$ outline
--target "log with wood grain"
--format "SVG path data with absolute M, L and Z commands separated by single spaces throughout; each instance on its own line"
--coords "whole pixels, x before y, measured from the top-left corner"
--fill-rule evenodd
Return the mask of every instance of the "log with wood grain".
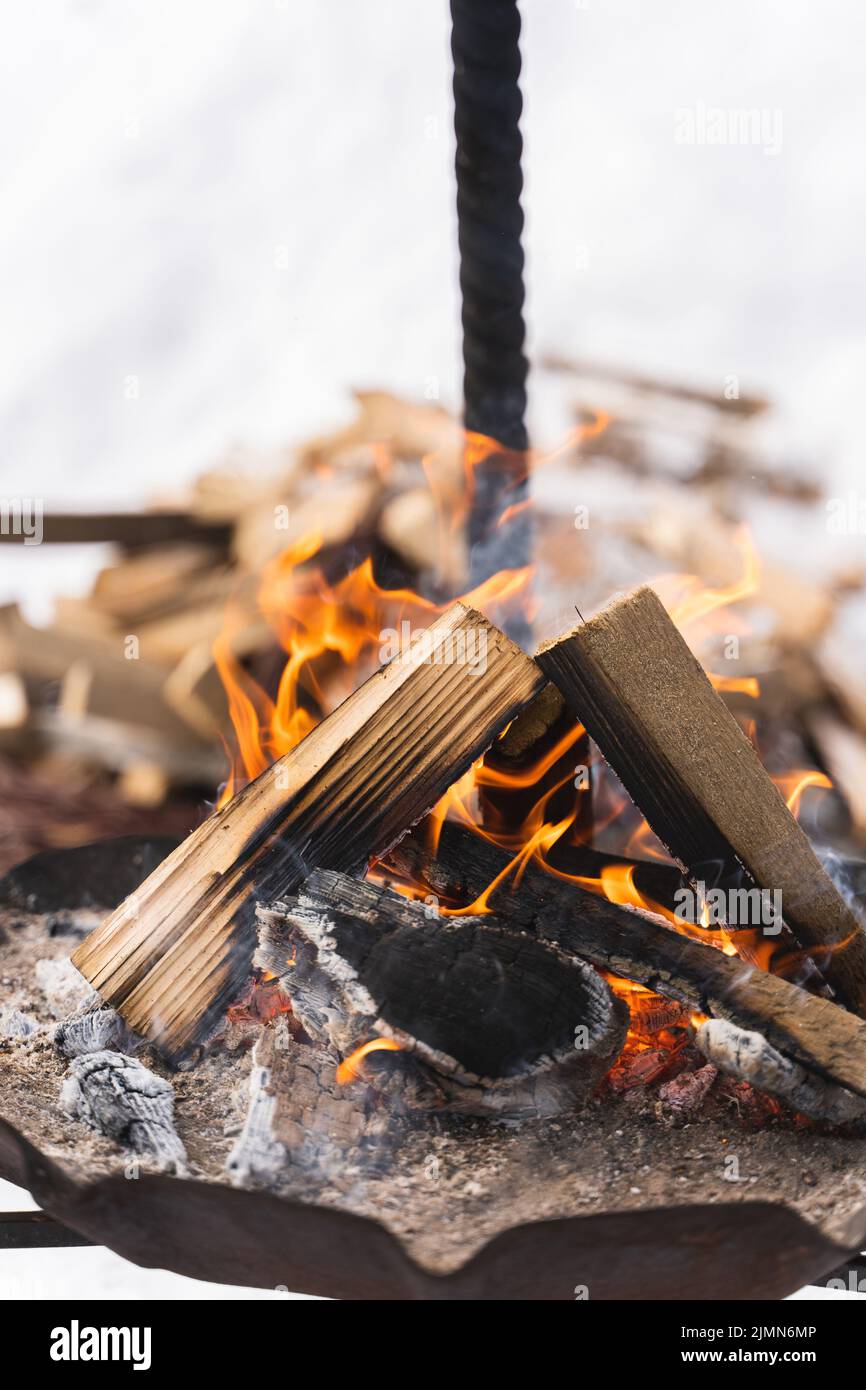
M 841 1002 L 866 1017 L 866 936 L 859 920 L 830 879 L 748 739 L 722 701 L 653 590 L 645 587 L 623 597 L 565 636 L 543 646 L 536 659 L 548 678 L 556 683 L 576 717 L 582 721 L 661 841 L 694 876 L 723 886 L 742 885 L 742 870 L 756 886 L 781 892 L 783 917 L 802 945 L 807 948 Z
M 249 974 L 254 941 L 254 905 L 292 892 L 314 867 L 359 872 L 373 854 L 381 854 L 424 814 L 544 684 L 539 668 L 485 618 L 457 603 L 404 651 L 369 679 L 296 748 L 263 773 L 188 838 L 113 915 L 76 949 L 75 965 L 135 1031 L 155 1041 L 169 1058 L 180 1060 L 205 1037 Z

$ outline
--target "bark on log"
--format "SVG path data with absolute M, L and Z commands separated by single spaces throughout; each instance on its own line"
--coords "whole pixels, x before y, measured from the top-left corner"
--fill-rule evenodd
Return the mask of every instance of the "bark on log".
M 277 974 L 305 1031 L 334 1045 L 345 1055 L 376 1035 L 391 1040 L 431 1069 L 449 1111 L 517 1116 L 556 1114 L 586 1101 L 618 1055 L 626 1037 L 627 1011 L 594 969 L 548 945 L 475 917 L 448 920 L 382 887 L 319 870 L 306 881 L 296 901 L 261 912 L 263 937 L 256 963 Z
M 207 1035 L 247 976 L 255 942 L 253 902 L 291 893 L 316 864 L 357 871 L 371 855 L 383 852 L 437 800 L 544 683 L 538 668 L 482 616 L 457 603 L 402 654 L 374 675 L 290 753 L 254 781 L 182 843 L 117 911 L 76 949 L 74 963 L 134 1031 L 151 1039 L 172 1059 L 179 1060 Z
M 547 676 L 556 682 L 575 716 L 582 720 L 660 839 L 696 878 L 708 878 L 707 865 L 723 864 L 722 885 L 735 883 L 738 864 L 758 887 L 781 891 L 783 917 L 803 946 L 816 949 L 815 960 L 841 1001 L 862 1016 L 866 1014 L 866 936 L 858 919 L 832 882 L 742 730 L 726 708 L 654 592 L 645 587 L 617 601 L 566 636 L 543 647 L 536 658 Z
M 613 905 L 600 897 L 554 878 L 531 863 L 512 892 L 513 876 L 506 877 L 488 901 L 499 922 L 531 932 L 619 976 L 634 981 L 712 1017 L 726 1018 L 746 1030 L 759 1030 L 776 1049 L 822 1075 L 866 1097 L 866 1024 L 828 999 L 816 997 L 781 978 L 762 971 L 674 930 L 649 914 Z M 511 856 L 466 829 L 445 825 L 435 861 L 417 836 L 407 837 L 388 857 L 402 874 L 426 885 L 431 892 L 451 901 L 472 902 L 508 864 Z

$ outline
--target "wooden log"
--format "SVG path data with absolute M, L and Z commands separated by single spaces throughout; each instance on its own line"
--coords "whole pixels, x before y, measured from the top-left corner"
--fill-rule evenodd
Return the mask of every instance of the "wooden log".
M 839 1125 L 856 1123 L 861 1127 L 866 1117 L 866 1102 L 863 1097 L 814 1075 L 770 1046 L 761 1033 L 744 1030 L 726 1020 L 710 1019 L 703 1023 L 696 1033 L 696 1045 L 714 1066 L 789 1104 L 800 1113 L 818 1121 Z
M 230 538 L 231 527 L 223 523 L 207 523 L 184 511 L 155 510 L 147 512 L 79 513 L 48 512 L 42 519 L 42 543 L 54 544 L 115 543 L 130 549 L 184 541 L 201 541 L 225 549 Z M 20 528 L 6 527 L 0 530 L 0 543 L 23 543 L 26 538 Z
M 0 611 L 0 634 L 6 662 L 17 671 L 24 682 L 35 712 L 53 703 L 59 684 L 66 715 L 77 714 L 117 723 L 121 729 L 139 728 L 147 742 L 148 735 L 169 745 L 170 754 L 187 746 L 191 754 L 211 754 L 205 743 L 192 737 L 188 726 L 164 698 L 163 687 L 172 667 L 149 655 L 146 647 L 129 642 L 133 634 L 67 631 L 56 625 L 42 628 L 29 625 L 14 606 Z
M 315 865 L 360 870 L 370 856 L 385 850 L 440 797 L 538 690 L 543 680 L 535 664 L 480 615 L 457 603 L 403 652 L 368 680 L 300 744 L 195 831 L 105 923 L 79 946 L 74 957 L 78 968 L 133 1029 L 155 1042 L 176 1061 L 205 1037 L 248 974 L 254 942 L 254 897 L 269 900 L 293 891 Z
M 834 788 L 843 796 L 850 814 L 853 830 L 861 840 L 866 839 L 866 739 L 859 730 L 850 726 L 832 714 L 821 712 L 808 719 L 808 729 L 832 778 Z
M 446 906 L 461 906 L 472 901 L 509 860 L 509 853 L 491 846 L 493 853 L 477 856 L 475 842 L 479 838 L 457 822 L 446 821 L 439 832 L 437 858 L 443 867 L 438 868 L 430 863 L 426 827 L 423 822 L 406 836 L 384 859 L 379 867 L 385 875 L 393 874 L 397 882 L 426 880 L 429 872 L 439 876 L 444 884 L 453 877 L 457 885 L 451 902 L 446 892 Z M 662 862 L 628 859 L 601 851 L 583 843 L 573 844 L 562 838 L 546 852 L 546 861 L 559 873 L 566 876 L 599 880 L 602 874 L 615 868 L 630 870 L 632 883 L 650 911 L 656 905 L 673 913 L 676 909 L 678 892 L 688 883 L 678 866 Z M 465 878 L 459 868 L 461 856 L 468 851 L 470 857 Z
M 552 684 L 547 684 L 532 703 L 514 720 L 496 744 L 496 752 L 505 758 L 520 759 L 532 749 L 554 726 L 564 711 L 564 701 L 557 687 Z
M 722 866 L 721 886 L 734 885 L 740 865 L 757 886 L 781 892 L 783 917 L 803 946 L 816 949 L 815 960 L 842 1002 L 862 1016 L 866 1013 L 866 941 L 861 924 L 830 879 L 740 727 L 724 705 L 653 590 L 644 587 L 620 599 L 563 638 L 545 645 L 536 658 L 547 676 L 558 685 L 575 716 L 581 719 L 662 842 L 696 878 L 709 879 L 708 865 Z
M 506 876 L 488 901 L 499 922 L 540 936 L 616 975 L 633 981 L 711 1017 L 725 1018 L 747 1030 L 758 1030 L 777 1050 L 824 1076 L 866 1097 L 866 1024 L 828 999 L 816 997 L 780 977 L 764 972 L 665 925 L 662 920 L 640 911 L 619 907 L 596 895 L 556 879 L 531 863 L 512 892 L 513 876 Z M 437 860 L 431 857 L 418 837 L 408 837 L 390 853 L 388 862 L 441 898 L 471 903 L 510 862 L 510 856 L 470 831 L 446 826 L 452 833 L 440 841 Z
M 103 569 L 96 578 L 88 601 L 92 607 L 124 624 L 134 623 L 167 607 L 172 608 L 187 603 L 190 584 L 203 581 L 218 581 L 225 567 L 219 564 L 220 552 L 202 543 L 179 542 L 143 550 L 123 558 L 122 562 Z
M 256 962 L 277 975 L 305 1032 L 349 1054 L 374 1036 L 388 1040 L 432 1072 L 436 1083 L 428 1088 L 438 1106 L 459 1113 L 508 1116 L 553 1115 L 585 1104 L 620 1053 L 626 1037 L 628 1010 L 590 965 L 530 936 L 498 927 L 493 918 L 445 919 L 381 886 L 320 869 L 307 879 L 295 901 L 259 912 L 264 925 Z

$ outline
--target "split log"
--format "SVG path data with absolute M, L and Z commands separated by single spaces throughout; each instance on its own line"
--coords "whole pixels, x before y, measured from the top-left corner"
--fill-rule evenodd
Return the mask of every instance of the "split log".
M 781 892 L 783 917 L 803 946 L 816 949 L 816 961 L 843 1003 L 861 1015 L 866 1014 L 866 940 L 860 922 L 833 884 L 742 730 L 724 705 L 653 590 L 644 587 L 619 600 L 563 638 L 545 645 L 536 658 L 547 676 L 556 682 L 573 712 L 583 722 L 662 842 L 696 878 L 708 878 L 707 865 L 722 864 L 721 886 L 737 882 L 739 864 L 757 886 Z
M 278 508 L 271 502 L 252 510 L 245 509 L 236 525 L 232 547 L 232 555 L 238 563 L 253 570 L 260 569 L 269 560 L 305 537 L 319 536 L 321 548 L 341 546 L 372 534 L 382 487 L 377 476 L 341 477 L 320 486 L 314 494 L 293 503 L 288 512 L 287 526 L 278 525 Z
M 465 536 L 461 529 L 453 529 L 445 523 L 440 503 L 426 485 L 396 493 L 385 505 L 378 520 L 378 533 L 382 541 L 388 546 L 417 573 L 433 575 L 452 592 L 459 592 L 466 587 L 468 570 Z
M 858 729 L 850 727 L 832 714 L 816 713 L 808 722 L 809 731 L 832 778 L 834 788 L 842 794 L 848 809 L 854 831 L 861 840 L 866 838 L 866 739 Z
M 373 1037 L 391 1040 L 432 1071 L 445 1108 L 461 1114 L 553 1115 L 585 1103 L 621 1051 L 626 1036 L 627 1010 L 593 968 L 547 944 L 475 917 L 444 919 L 384 887 L 319 870 L 307 879 L 296 901 L 260 911 L 264 937 L 256 961 L 276 974 L 291 1000 L 293 1013 L 310 1036 L 327 1041 L 345 1055 Z
M 231 532 L 230 526 L 219 523 L 207 523 L 184 511 L 155 510 L 146 512 L 90 513 L 71 513 L 49 512 L 42 519 L 42 542 L 53 544 L 114 543 L 130 549 L 176 542 L 199 541 L 223 548 L 227 545 Z M 20 528 L 4 527 L 0 532 L 0 543 L 22 543 L 26 539 Z
M 620 977 L 629 979 L 706 1015 L 726 1019 L 747 1030 L 757 1030 L 782 1053 L 827 1078 L 866 1097 L 866 1024 L 828 999 L 816 997 L 780 977 L 762 971 L 665 925 L 662 920 L 640 911 L 617 906 L 576 886 L 559 881 L 532 863 L 524 870 L 518 889 L 511 890 L 512 876 L 507 876 L 488 901 L 499 923 L 532 933 Z M 430 857 L 420 839 L 410 836 L 392 851 L 388 859 L 399 871 L 448 901 L 472 902 L 506 866 L 512 857 L 468 830 L 445 826 L 437 860 Z
M 218 784 L 225 771 L 225 759 L 220 749 L 204 745 L 188 733 L 180 738 L 168 738 L 156 730 L 116 719 L 86 714 L 71 714 L 59 708 L 41 710 L 33 714 L 28 726 L 38 737 L 41 747 L 59 755 L 73 756 L 87 765 L 123 774 L 129 769 L 146 765 L 156 770 L 168 785 L 210 789 Z
M 657 563 L 660 559 L 679 570 L 698 576 L 706 587 L 718 589 L 739 585 L 745 572 L 741 527 L 720 519 L 717 511 L 700 494 L 683 498 L 681 489 L 666 492 L 643 516 L 626 524 L 625 533 L 647 548 Z M 794 653 L 813 649 L 832 622 L 838 604 L 830 584 L 809 581 L 790 568 L 763 556 L 753 576 L 753 590 L 748 597 L 750 605 L 766 612 L 771 622 L 770 633 L 744 642 L 740 657 L 749 662 L 757 641 L 757 661 L 765 669 L 766 657 L 761 661 L 761 648 L 770 636 L 774 646 Z M 740 669 L 755 669 L 744 664 Z
M 135 1059 L 113 1051 L 102 1051 L 74 1058 L 64 1081 L 60 1098 L 62 1107 L 70 1114 L 98 1132 L 139 1154 L 152 1156 L 165 1169 L 180 1173 L 186 1171 L 186 1155 L 184 1147 L 173 1125 L 173 1087 Z
M 11 605 L 0 613 L 0 634 L 6 663 L 14 667 L 25 685 L 31 706 L 28 727 L 48 747 L 72 751 L 99 766 L 121 769 L 133 760 L 154 762 L 176 782 L 184 781 L 213 787 L 222 766 L 218 752 L 208 742 L 191 734 L 189 722 L 172 708 L 163 691 L 171 667 L 130 645 L 122 632 L 68 631 L 55 625 L 45 628 L 31 627 Z M 58 708 L 53 708 L 59 684 L 61 693 Z
M 769 1044 L 761 1033 L 743 1030 L 723 1018 L 706 1021 L 698 1030 L 695 1040 L 699 1049 L 714 1066 L 789 1104 L 798 1112 L 816 1120 L 836 1125 L 866 1122 L 866 1099 L 812 1074 L 803 1067 L 785 1057 Z
M 374 675 L 290 753 L 265 772 L 190 836 L 75 953 L 75 964 L 136 1032 L 147 1036 L 177 1061 L 205 1037 L 248 975 L 254 943 L 254 898 L 267 901 L 293 891 L 316 864 L 359 871 L 371 855 L 385 851 L 439 798 L 537 691 L 543 681 L 535 664 L 481 616 L 457 603 L 402 654 Z
M 548 683 L 539 694 L 511 724 L 496 744 L 496 752 L 506 758 L 518 760 L 529 752 L 555 725 L 563 713 L 565 707 L 563 698 L 556 686 Z
M 89 607 L 125 625 L 136 623 L 168 608 L 173 609 L 186 603 L 190 585 L 218 582 L 226 571 L 219 563 L 220 553 L 205 544 L 176 543 L 138 552 L 103 570 L 96 577 L 88 602 Z
M 443 884 L 454 882 L 454 891 L 443 890 L 444 906 L 463 906 L 473 901 L 511 858 L 507 852 L 490 844 L 477 846 L 478 836 L 457 822 L 445 821 L 438 833 L 436 858 L 441 864 L 431 864 L 425 823 L 416 827 L 383 860 L 379 867 L 386 876 L 390 874 L 398 884 L 412 884 L 431 875 Z M 601 875 L 611 869 L 629 869 L 632 883 L 650 912 L 655 905 L 673 913 L 678 905 L 677 893 L 688 883 L 679 867 L 659 861 L 628 859 L 599 850 L 587 844 L 566 842 L 565 836 L 546 852 L 546 860 L 558 874 L 601 882 Z M 465 853 L 469 856 L 464 872 L 460 864 Z M 502 891 L 508 894 L 509 884 L 507 880 Z M 736 940 L 736 931 L 732 929 L 731 936 Z

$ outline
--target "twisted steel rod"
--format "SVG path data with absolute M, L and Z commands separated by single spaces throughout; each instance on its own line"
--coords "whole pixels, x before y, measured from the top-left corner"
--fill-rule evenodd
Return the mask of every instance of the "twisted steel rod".
M 523 185 L 521 165 L 520 16 L 516 0 L 451 0 L 455 111 L 457 199 L 464 366 L 464 419 L 467 430 L 489 436 L 501 446 L 474 468 L 474 494 L 467 532 L 471 549 L 471 582 L 478 583 L 500 568 L 519 567 L 529 562 L 530 532 L 528 509 L 519 506 L 527 497 L 526 379 L 522 232 L 524 220 L 520 199 Z

